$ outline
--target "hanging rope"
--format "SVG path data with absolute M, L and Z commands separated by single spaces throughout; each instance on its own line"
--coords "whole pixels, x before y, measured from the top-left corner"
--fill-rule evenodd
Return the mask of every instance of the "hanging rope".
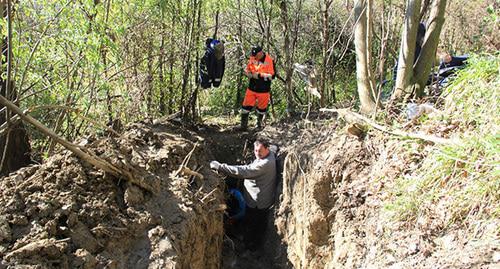
M 215 27 L 213 37 L 213 39 L 217 39 L 217 35 L 219 23 L 219 7 L 217 7 L 217 10 L 215 16 Z

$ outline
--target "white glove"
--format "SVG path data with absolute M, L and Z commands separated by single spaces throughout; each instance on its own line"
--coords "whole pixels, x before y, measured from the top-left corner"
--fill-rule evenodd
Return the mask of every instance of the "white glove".
M 211 161 L 210 164 L 210 168 L 215 170 L 217 171 L 219 169 L 220 165 L 221 164 L 217 161 Z
M 272 76 L 271 74 L 262 73 L 260 74 L 266 82 L 268 79 L 269 81 L 272 80 Z

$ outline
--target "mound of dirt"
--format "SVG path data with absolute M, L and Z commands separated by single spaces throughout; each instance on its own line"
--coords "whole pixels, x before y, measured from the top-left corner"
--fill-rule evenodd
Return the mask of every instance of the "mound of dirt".
M 1 261 L 0 268 L 10 266 L 29 268 L 219 268 L 221 259 L 220 254 L 223 235 L 222 215 L 224 207 L 219 178 L 205 166 L 211 153 L 206 149 L 206 142 L 195 133 L 170 123 L 138 123 L 127 127 L 124 133 L 118 138 L 107 138 L 94 141 L 90 139 L 80 142 L 97 155 L 146 179 L 157 190 L 152 193 L 103 173 L 82 162 L 71 153 L 64 151 L 48 159 L 46 163 L 24 168 L 0 181 L 0 255 Z M 179 169 L 181 163 L 205 176 L 203 179 L 183 174 Z

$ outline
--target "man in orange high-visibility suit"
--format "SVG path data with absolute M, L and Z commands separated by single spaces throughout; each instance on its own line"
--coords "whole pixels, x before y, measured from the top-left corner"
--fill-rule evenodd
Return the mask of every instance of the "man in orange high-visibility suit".
M 245 130 L 247 129 L 249 114 L 256 105 L 257 116 L 257 126 L 258 128 L 262 127 L 263 121 L 266 114 L 270 98 L 271 81 L 275 78 L 275 68 L 273 59 L 267 54 L 262 51 L 262 47 L 258 46 L 252 48 L 251 55 L 246 68 L 245 71 L 246 76 L 249 77 L 249 85 L 246 91 L 241 110 L 241 122 L 240 129 Z

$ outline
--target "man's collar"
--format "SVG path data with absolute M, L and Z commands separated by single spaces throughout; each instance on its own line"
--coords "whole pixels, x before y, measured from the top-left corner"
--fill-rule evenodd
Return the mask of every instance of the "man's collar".
M 263 52 L 263 56 L 261 60 L 259 60 L 257 61 L 264 62 L 265 62 L 266 57 L 266 53 Z

